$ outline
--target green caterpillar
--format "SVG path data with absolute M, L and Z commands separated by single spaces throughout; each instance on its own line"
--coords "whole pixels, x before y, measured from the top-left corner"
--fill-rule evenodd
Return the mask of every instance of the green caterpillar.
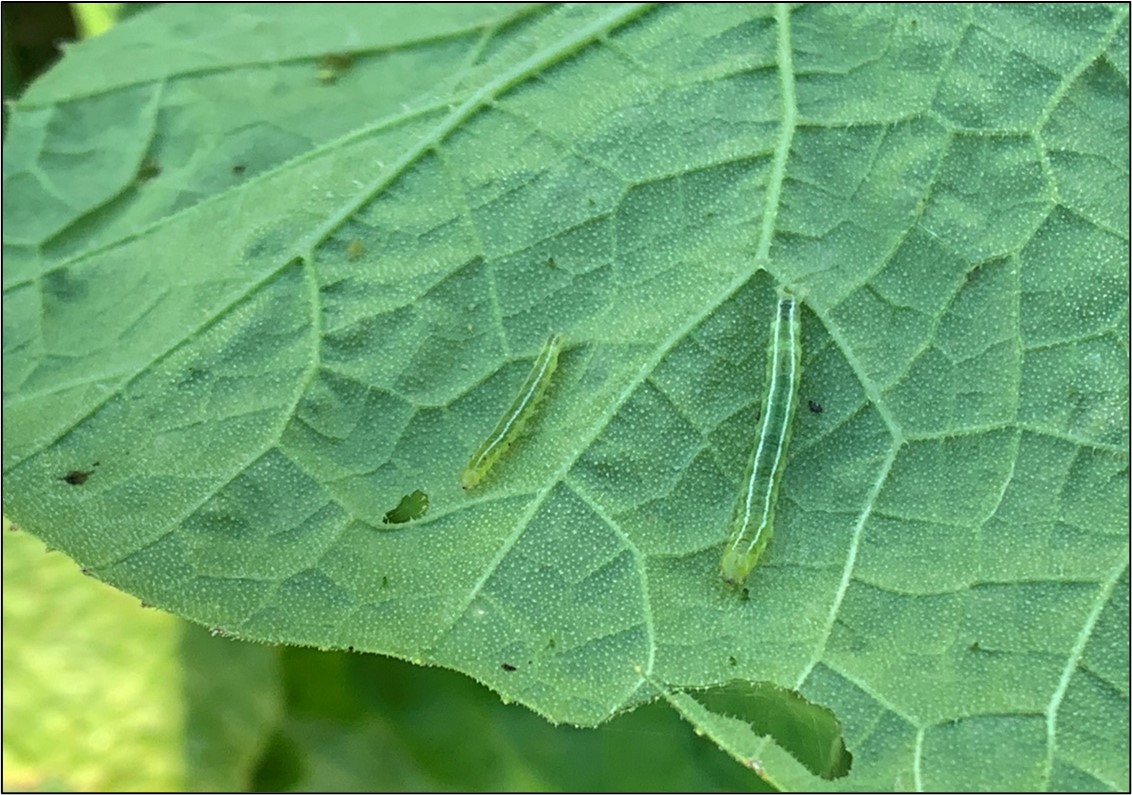
M 564 340 L 563 334 L 554 334 L 549 338 L 512 405 L 500 420 L 495 429 L 474 453 L 459 477 L 460 484 L 466 490 L 474 488 L 490 470 L 497 460 L 510 447 L 534 412 L 550 383 Z
M 760 430 L 744 481 L 745 488 L 735 506 L 728 539 L 721 562 L 723 578 L 732 586 L 741 586 L 757 563 L 772 535 L 774 509 L 797 401 L 801 370 L 800 325 L 796 297 L 781 290 L 772 327 L 768 352 L 768 385 L 762 408 Z

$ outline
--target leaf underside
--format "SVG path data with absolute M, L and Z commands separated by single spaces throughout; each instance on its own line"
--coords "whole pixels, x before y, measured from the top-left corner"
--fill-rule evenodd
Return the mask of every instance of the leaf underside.
M 223 25 L 197 5 L 157 7 L 74 49 L 13 105 L 4 152 L 3 513 L 104 580 L 147 602 L 239 638 L 375 652 L 460 670 L 553 720 L 592 726 L 673 688 L 758 680 L 796 691 L 835 714 L 854 762 L 848 777 L 825 782 L 752 734 L 747 750 L 780 787 L 886 789 L 1126 789 L 1128 785 L 1128 17 L 1125 5 L 763 5 L 397 6 L 227 6 Z M 764 391 L 766 336 L 778 284 L 802 299 L 803 370 L 798 414 L 777 504 L 774 537 L 742 600 L 719 579 L 719 556 Z M 465 495 L 456 475 L 512 398 L 551 331 L 569 339 L 537 424 L 498 463 L 483 488 Z M 401 525 L 383 526 L 383 514 L 416 489 L 428 495 L 429 513 Z

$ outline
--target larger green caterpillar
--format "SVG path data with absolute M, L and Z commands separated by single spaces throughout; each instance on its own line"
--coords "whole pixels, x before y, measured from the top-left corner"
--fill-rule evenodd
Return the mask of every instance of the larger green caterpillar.
M 732 586 L 741 586 L 757 563 L 772 535 L 774 509 L 797 400 L 801 372 L 800 330 L 797 299 L 786 291 L 780 291 L 768 349 L 768 387 L 762 406 L 760 430 L 744 481 L 745 488 L 735 506 L 728 539 L 721 562 L 723 578 Z

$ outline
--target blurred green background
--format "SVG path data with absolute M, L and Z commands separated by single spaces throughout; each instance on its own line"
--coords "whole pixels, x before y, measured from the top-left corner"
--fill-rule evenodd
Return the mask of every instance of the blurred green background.
M 652 704 L 595 730 L 554 727 L 523 707 L 502 704 L 496 695 L 462 675 L 370 655 L 271 647 L 230 640 L 138 604 L 137 600 L 83 575 L 72 561 L 8 524 L 3 535 L 4 790 L 538 790 L 698 791 L 759 789 L 763 782 L 692 732 L 665 704 Z

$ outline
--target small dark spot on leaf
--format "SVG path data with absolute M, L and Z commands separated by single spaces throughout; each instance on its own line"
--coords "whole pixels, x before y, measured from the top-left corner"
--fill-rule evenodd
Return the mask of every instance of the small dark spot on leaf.
M 356 260 L 361 257 L 365 250 L 364 243 L 359 239 L 354 239 L 347 244 L 346 251 L 346 258 L 351 261 Z
M 85 567 L 81 567 L 80 570 L 83 575 L 90 577 L 94 575 L 91 570 Z
M 484 265 L 485 261 L 482 255 L 475 255 L 466 262 L 461 265 L 459 269 L 462 271 L 466 269 L 468 270 L 478 268 L 483 265 Z M 473 302 L 470 307 L 470 308 L 474 309 L 476 304 Z
M 389 580 L 388 576 L 382 576 L 382 580 L 381 587 L 384 588 L 388 588 L 389 586 Z
M 141 184 L 149 181 L 155 178 L 161 174 L 161 167 L 154 161 L 147 158 L 142 163 L 139 168 L 135 179 L 136 183 Z
M 15 532 L 20 529 L 18 525 L 14 522 L 10 522 L 8 528 L 9 532 Z
M 809 399 L 808 403 L 808 407 L 810 411 L 816 414 L 821 414 L 824 410 L 823 406 L 819 403 Z
M 419 518 L 426 514 L 429 506 L 428 494 L 418 489 L 409 494 L 404 496 L 396 507 L 385 514 L 383 520 L 383 524 L 401 524 Z
M 153 606 L 144 601 L 140 601 L 139 604 L 142 609 L 148 609 L 152 607 Z
M 185 387 L 202 382 L 208 377 L 208 370 L 204 368 L 194 365 L 189 365 L 186 369 L 184 374 L 178 383 L 178 386 Z
M 547 649 L 552 649 L 556 648 L 556 639 L 552 636 L 547 643 Z
M 986 268 L 981 265 L 978 265 L 967 271 L 964 275 L 964 279 L 967 285 L 974 284 L 986 278 L 985 274 L 989 272 L 989 268 Z
M 736 666 L 738 662 L 735 656 L 729 656 L 728 660 L 728 664 L 731 666 Z
M 318 64 L 317 77 L 323 84 L 333 84 L 341 74 L 350 68 L 354 60 L 353 55 L 346 53 L 337 53 L 335 54 L 328 54 L 319 59 Z
M 236 164 L 232 166 L 232 173 L 237 176 L 241 176 L 245 173 L 247 166 L 244 164 Z
M 975 653 L 993 656 L 995 656 L 1002 653 L 991 649 L 984 649 L 978 641 L 973 641 L 968 648 L 969 653 Z
M 331 296 L 344 292 L 348 289 L 350 284 L 348 279 L 342 278 L 319 285 L 319 290 L 321 294 Z
M 354 648 L 352 645 L 348 645 L 350 646 L 347 646 L 347 651 L 351 653 L 353 653 L 355 649 Z
M 546 262 L 546 266 L 550 268 L 556 268 L 556 262 L 554 257 L 549 257 Z
M 87 282 L 73 273 L 67 267 L 49 270 L 42 278 L 43 291 L 51 297 L 57 299 L 60 303 L 79 300 L 88 294 L 88 286 Z
M 94 472 L 93 468 L 100 467 L 100 461 L 94 461 L 90 470 L 73 470 L 58 478 L 74 486 L 82 485 Z
M 505 662 L 500 665 L 503 671 L 509 672 L 513 672 L 518 669 L 513 665 Z
M 71 485 L 76 486 L 84 484 L 93 473 L 93 470 L 73 470 L 58 478 Z

